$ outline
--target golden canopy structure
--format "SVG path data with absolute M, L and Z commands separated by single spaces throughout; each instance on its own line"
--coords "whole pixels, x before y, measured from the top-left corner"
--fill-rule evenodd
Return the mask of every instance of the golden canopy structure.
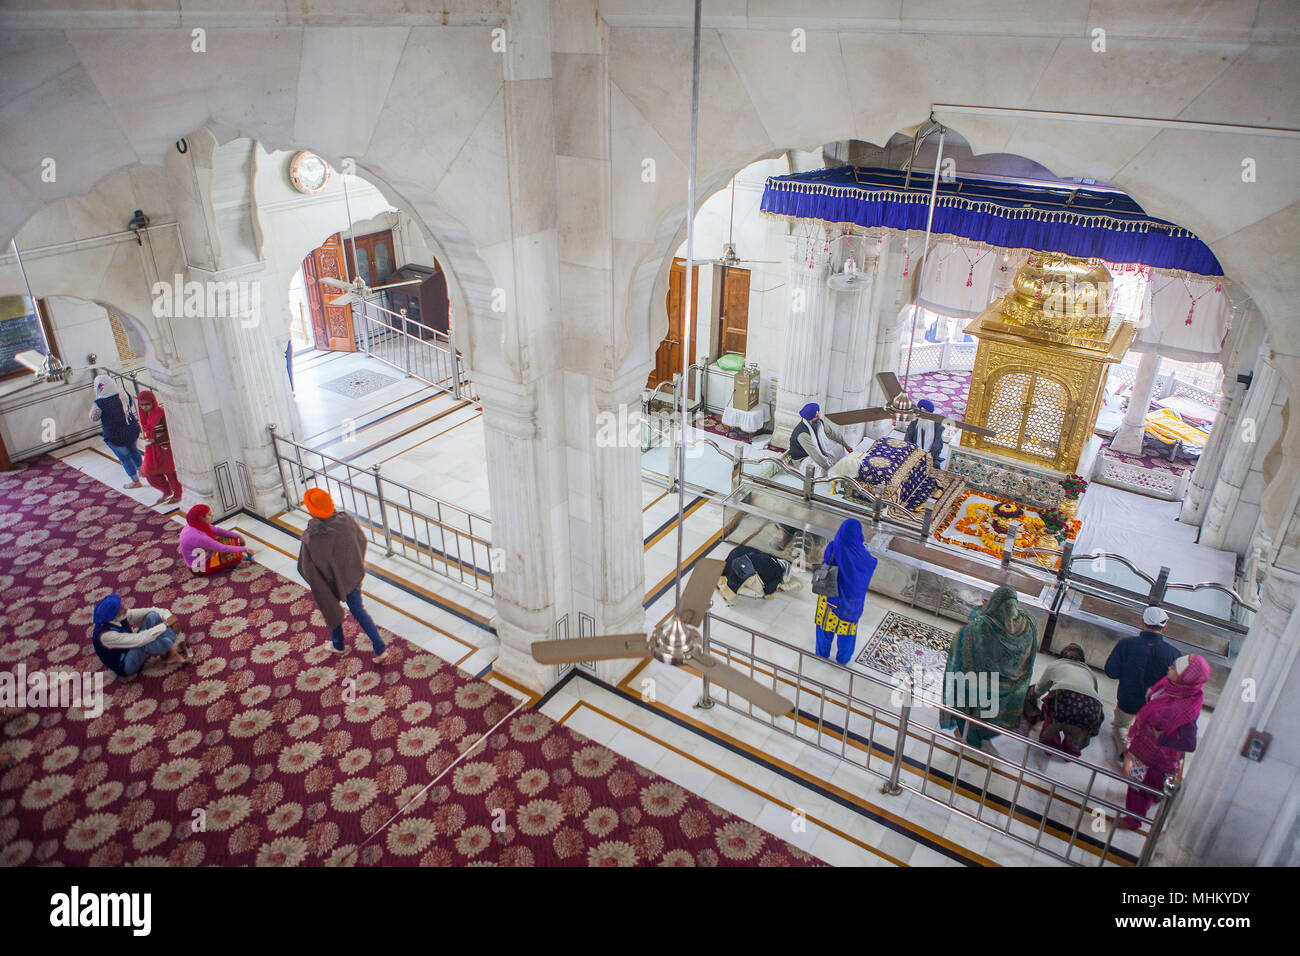
M 1100 412 L 1109 366 L 1122 360 L 1136 334 L 1133 324 L 1112 318 L 1108 309 L 1112 283 L 1108 269 L 1099 261 L 1034 252 L 1014 277 L 1012 291 L 992 304 L 964 330 L 979 339 L 965 414 L 966 421 L 994 430 L 994 437 L 962 432 L 961 447 L 1011 459 L 1064 475 L 1075 471 Z

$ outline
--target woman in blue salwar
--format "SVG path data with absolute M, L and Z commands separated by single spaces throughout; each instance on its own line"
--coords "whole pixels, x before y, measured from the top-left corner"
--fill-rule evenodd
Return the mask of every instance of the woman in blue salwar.
M 861 523 L 855 519 L 846 519 L 824 551 L 823 562 L 838 568 L 838 595 L 831 597 L 820 595 L 816 607 L 816 654 L 829 659 L 832 643 L 837 641 L 835 662 L 848 665 L 855 647 L 858 622 L 862 614 L 869 583 L 877 563 L 864 544 Z

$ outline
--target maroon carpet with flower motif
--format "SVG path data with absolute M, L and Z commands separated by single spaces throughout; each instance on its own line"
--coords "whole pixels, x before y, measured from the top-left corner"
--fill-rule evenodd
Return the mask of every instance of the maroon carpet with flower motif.
M 367 649 L 334 658 L 318 611 L 305 588 L 255 563 L 223 576 L 193 576 L 178 559 L 176 526 L 95 480 L 48 458 L 0 479 L 0 669 L 103 671 L 89 641 L 92 604 L 114 589 L 128 606 L 170 606 L 196 652 L 193 666 L 149 664 L 145 673 L 121 680 L 106 672 L 104 713 L 91 720 L 81 709 L 35 708 L 6 713 L 0 740 L 0 865 L 492 864 L 507 865 L 807 865 L 812 857 L 535 712 L 515 709 L 515 700 L 400 638 L 392 639 L 391 662 L 375 666 Z M 360 635 L 348 617 L 349 644 Z

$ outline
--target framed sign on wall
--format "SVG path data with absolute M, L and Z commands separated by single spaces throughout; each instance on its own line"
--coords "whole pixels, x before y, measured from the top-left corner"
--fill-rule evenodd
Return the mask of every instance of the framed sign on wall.
M 30 375 L 32 371 L 15 360 L 15 356 L 24 351 L 34 350 L 43 354 L 53 354 L 61 359 L 43 302 L 24 295 L 0 297 L 0 381 L 20 375 Z

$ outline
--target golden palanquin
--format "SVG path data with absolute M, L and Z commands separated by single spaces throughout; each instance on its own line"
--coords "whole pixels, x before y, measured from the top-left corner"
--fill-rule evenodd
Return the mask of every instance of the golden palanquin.
M 961 446 L 1040 465 L 1060 473 L 1074 472 L 1100 412 L 1109 366 L 1122 360 L 1134 336 L 1134 325 L 1109 316 L 1111 276 L 1101 262 L 1046 253 L 1032 253 L 1013 279 L 1013 290 L 968 324 L 965 331 L 979 338 L 964 420 L 996 431 L 996 436 L 986 437 L 963 430 Z

